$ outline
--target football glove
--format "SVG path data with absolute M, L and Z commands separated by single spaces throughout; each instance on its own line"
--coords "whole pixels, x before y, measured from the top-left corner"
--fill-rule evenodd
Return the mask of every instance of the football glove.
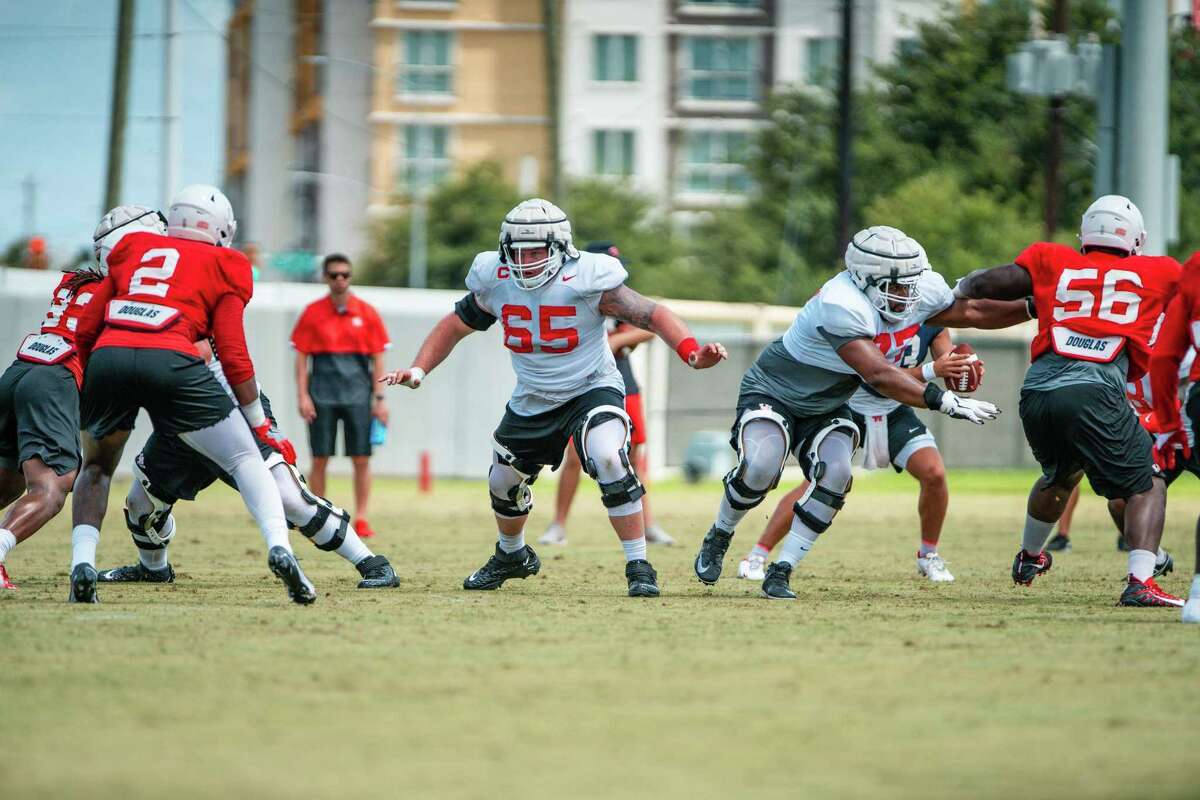
M 1184 429 L 1180 428 L 1170 431 L 1156 432 L 1153 453 L 1154 460 L 1160 469 L 1167 470 L 1174 469 L 1177 462 L 1177 453 L 1181 453 L 1184 460 L 1190 457 L 1191 449 Z
M 996 418 L 1000 413 L 1000 409 L 990 402 L 960 397 L 950 391 L 944 391 L 941 395 L 941 402 L 937 410 L 953 418 L 964 419 L 979 425 Z
M 271 425 L 269 420 L 261 425 L 252 428 L 255 438 L 261 443 L 280 453 L 287 463 L 294 466 L 296 462 L 296 454 L 293 444 Z

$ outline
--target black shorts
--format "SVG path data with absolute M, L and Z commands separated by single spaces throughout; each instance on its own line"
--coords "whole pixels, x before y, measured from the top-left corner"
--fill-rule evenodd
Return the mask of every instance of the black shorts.
M 515 457 L 514 467 L 524 473 L 534 475 L 545 465 L 557 470 L 561 462 L 566 445 L 574 438 L 578 449 L 579 439 L 575 436 L 590 411 L 601 406 L 613 406 L 624 410 L 624 395 L 619 391 L 608 386 L 588 391 L 547 412 L 529 416 L 517 415 L 508 407 L 494 434 L 495 440 Z
M 1152 456 L 1153 438 L 1141 426 L 1121 390 L 1105 384 L 1083 383 L 1046 391 L 1021 390 L 1019 409 L 1027 440 L 1047 479 L 1064 486 L 1070 476 L 1082 469 L 1096 493 L 1109 499 L 1124 498 L 1149 490 L 1153 476 L 1162 476 L 1154 464 Z
M 214 425 L 227 417 L 234 408 L 234 403 L 199 357 L 174 351 L 143 348 L 107 347 L 94 352 L 87 364 L 81 406 L 82 426 L 93 438 L 100 439 L 118 430 L 132 430 L 139 408 L 146 408 L 156 432 L 172 434 L 194 431 Z
M 344 456 L 370 456 L 372 452 L 370 433 L 372 421 L 371 407 L 368 400 L 367 404 L 351 405 L 329 405 L 315 404 L 316 418 L 309 425 L 309 439 L 311 454 L 316 457 L 329 457 L 335 454 L 338 422 L 342 422 Z
M 173 504 L 180 500 L 194 500 L 198 493 L 220 480 L 237 490 L 236 482 L 215 463 L 189 446 L 177 435 L 163 434 L 155 429 L 136 458 L 137 464 L 150 483 L 149 492 L 164 503 Z M 260 397 L 266 414 L 272 425 L 276 423 L 268 397 L 260 391 Z M 261 455 L 265 461 L 278 452 L 265 444 L 256 440 Z
M 734 423 L 731 429 L 730 445 L 736 451 L 740 450 L 738 443 L 742 416 L 748 410 L 766 407 L 780 415 L 783 419 L 792 450 L 804 472 L 806 478 L 811 478 L 811 464 L 808 455 L 815 436 L 834 421 L 840 419 L 853 424 L 852 412 L 846 403 L 826 413 L 806 416 L 795 412 L 786 404 L 779 400 L 763 394 L 751 392 L 739 394 Z
M 889 460 L 896 471 L 901 472 L 906 468 L 907 462 L 913 453 L 925 447 L 936 447 L 936 441 L 923 422 L 917 416 L 911 406 L 902 404 L 887 414 L 888 446 Z M 867 429 L 865 416 L 852 410 L 853 419 L 860 431 L 860 441 L 867 443 Z
M 79 434 L 79 394 L 74 375 L 62 365 L 39 365 L 17 360 L 0 377 L 0 467 L 16 471 L 27 460 L 36 456 L 60 476 L 77 469 L 80 463 Z

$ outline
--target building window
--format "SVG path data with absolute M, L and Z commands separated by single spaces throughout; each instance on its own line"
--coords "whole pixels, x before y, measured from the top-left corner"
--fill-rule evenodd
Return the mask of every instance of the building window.
M 598 175 L 619 176 L 631 176 L 634 172 L 634 131 L 608 130 L 596 130 L 593 135 L 594 163 L 594 173 Z
M 750 134 L 746 132 L 712 131 L 688 131 L 684 138 L 679 174 L 679 190 L 688 193 L 709 193 L 732 194 L 744 193 L 750 189 L 751 183 L 744 162 L 749 150 Z
M 402 32 L 402 50 L 397 73 L 396 92 L 402 95 L 448 95 L 453 93 L 453 66 L 452 62 L 453 34 L 445 31 L 424 31 L 411 30 Z
M 594 80 L 599 81 L 620 81 L 631 82 L 637 80 L 637 37 L 632 35 L 612 35 L 602 34 L 594 36 Z
M 399 169 L 399 175 L 406 188 L 413 189 L 428 186 L 442 181 L 448 174 L 452 165 L 448 150 L 449 130 L 447 126 L 429 125 L 405 125 L 402 130 L 403 136 Z
M 759 54 L 759 40 L 749 37 L 724 38 L 714 37 L 689 37 L 683 41 L 683 72 L 681 84 L 681 96 L 686 99 L 748 101 L 758 100 L 760 91 Z
M 841 41 L 839 37 L 818 37 L 808 39 L 806 45 L 806 83 L 828 89 L 834 88 L 838 79 L 840 59 Z

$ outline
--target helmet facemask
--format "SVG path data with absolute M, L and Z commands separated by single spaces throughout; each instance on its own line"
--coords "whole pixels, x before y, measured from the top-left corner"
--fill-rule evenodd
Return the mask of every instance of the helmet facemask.
M 562 266 L 564 259 L 563 249 L 559 243 L 551 239 L 546 241 L 505 241 L 501 246 L 502 257 L 509 269 L 511 278 L 518 287 L 525 290 L 533 290 L 539 288 L 549 282 Z
M 883 317 L 892 322 L 898 322 L 907 317 L 920 301 L 921 295 L 919 286 L 920 274 L 901 277 L 876 278 L 869 281 L 865 289 L 865 293 L 872 304 Z

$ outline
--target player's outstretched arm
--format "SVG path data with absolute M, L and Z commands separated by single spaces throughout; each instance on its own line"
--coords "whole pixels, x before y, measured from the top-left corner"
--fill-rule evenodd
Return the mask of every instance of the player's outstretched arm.
M 652 332 L 674 349 L 686 363 L 696 369 L 704 369 L 714 366 L 728 356 L 725 348 L 719 343 L 698 344 L 685 322 L 667 307 L 650 300 L 623 284 L 602 293 L 599 305 L 600 313 Z
M 866 338 L 858 338 L 843 344 L 837 351 L 839 357 L 855 370 L 867 384 L 880 393 L 899 402 L 916 407 L 926 407 L 955 418 L 966 419 L 977 424 L 982 424 L 996 417 L 1001 411 L 991 403 L 960 397 L 931 383 L 923 383 L 905 371 L 887 361 L 874 343 Z
M 929 323 L 952 327 L 970 327 L 984 329 L 999 329 L 1022 323 L 1034 316 L 1032 304 L 1025 300 L 1032 294 L 1032 280 L 1028 271 L 1014 263 L 988 269 L 976 270 L 958 282 L 954 289 L 955 302 L 951 306 L 929 319 Z
M 446 359 L 460 340 L 477 330 L 464 322 L 456 312 L 451 312 L 441 319 L 430 332 L 422 343 L 415 358 L 409 368 L 385 373 L 378 381 L 390 385 L 400 384 L 414 389 L 419 387 L 425 376 Z

